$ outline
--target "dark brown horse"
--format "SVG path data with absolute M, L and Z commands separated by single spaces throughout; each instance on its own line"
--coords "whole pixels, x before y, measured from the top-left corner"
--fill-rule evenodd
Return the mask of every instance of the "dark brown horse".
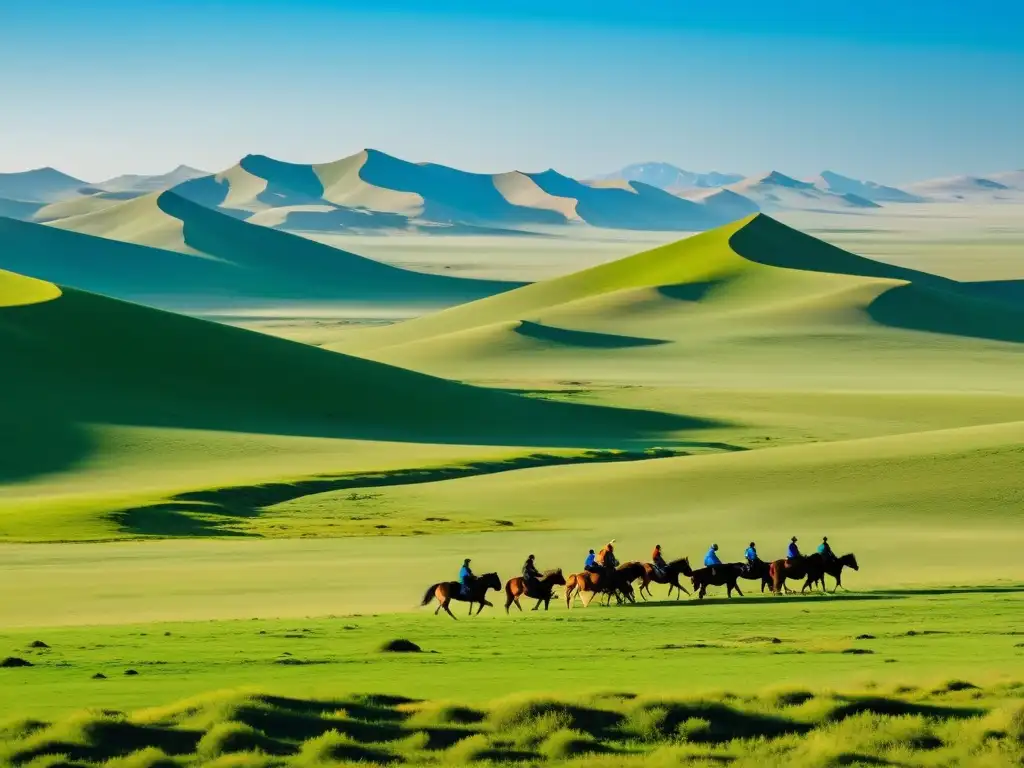
M 813 588 L 815 583 L 820 582 L 822 591 L 827 591 L 824 577 L 826 574 L 832 576 L 836 581 L 836 587 L 831 592 L 835 593 L 841 585 L 841 577 L 843 569 L 847 567 L 859 572 L 859 565 L 854 553 L 848 553 L 832 560 L 826 560 L 816 553 L 810 558 L 820 558 L 820 575 L 817 569 L 814 573 L 820 576 L 815 581 L 811 582 L 811 574 L 807 575 L 807 580 L 801 592 L 809 588 Z
M 822 557 L 816 554 L 802 557 L 793 560 L 783 559 L 773 561 L 770 565 L 770 575 L 772 583 L 772 590 L 775 595 L 792 592 L 786 585 L 786 580 L 798 580 L 807 579 L 804 588 L 822 578 Z
M 743 594 L 737 583 L 743 569 L 743 563 L 727 563 L 722 565 L 702 568 L 692 572 L 691 581 L 699 599 L 704 599 L 707 586 L 727 586 L 727 597 L 730 598 L 734 589 L 741 597 Z
M 676 599 L 679 599 L 681 593 L 691 594 L 679 582 L 679 575 L 690 577 L 694 574 L 687 557 L 668 562 L 664 570 L 659 570 L 652 564 L 644 563 L 644 572 L 639 593 L 646 601 L 645 592 L 653 597 L 649 587 L 649 583 L 669 584 L 668 596 L 671 597 L 673 590 L 677 590 Z
M 488 590 L 501 591 L 501 581 L 496 573 L 487 573 L 473 580 L 469 586 L 468 594 L 463 594 L 461 586 L 457 581 L 437 583 L 428 588 L 420 605 L 425 606 L 436 598 L 440 606 L 435 610 L 435 616 L 442 608 L 454 619 L 456 618 L 449 608 L 449 604 L 453 600 L 469 602 L 469 614 L 473 616 L 473 605 L 479 603 L 478 616 L 485 606 L 494 606 L 485 598 Z
M 740 577 L 748 580 L 761 581 L 761 591 L 763 594 L 766 588 L 772 589 L 772 578 L 770 572 L 770 564 L 760 560 L 757 561 L 744 567 L 740 574 Z
M 561 569 L 556 569 L 547 572 L 540 578 L 532 582 L 528 582 L 522 577 L 515 577 L 506 582 L 505 586 L 506 600 L 505 609 L 507 614 L 513 602 L 522 611 L 519 598 L 523 596 L 538 600 L 532 610 L 536 611 L 543 602 L 546 611 L 548 610 L 555 586 L 567 584 Z

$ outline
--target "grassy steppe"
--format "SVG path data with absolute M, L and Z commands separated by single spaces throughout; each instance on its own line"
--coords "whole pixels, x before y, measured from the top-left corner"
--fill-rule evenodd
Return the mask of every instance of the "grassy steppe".
M 211 742 L 227 753 L 259 748 L 275 760 L 301 751 L 300 762 L 324 742 L 377 752 L 381 761 L 467 762 L 481 759 L 543 761 L 573 756 L 554 751 L 554 733 L 567 728 L 585 732 L 583 752 L 611 752 L 609 765 L 646 757 L 658 764 L 705 764 L 701 758 L 741 765 L 757 756 L 768 764 L 840 765 L 840 754 L 866 754 L 901 765 L 1014 765 L 1024 659 L 1016 618 L 1022 608 L 1020 588 L 896 590 L 828 598 L 772 598 L 551 612 L 508 617 L 490 614 L 458 623 L 428 615 L 173 624 L 6 631 L 0 636 L 0 650 L 30 661 L 33 667 L 0 669 L 0 711 L 24 723 L 4 728 L 5 753 L 20 763 L 36 755 L 58 753 L 93 764 L 149 745 L 191 761 L 214 759 Z M 383 643 L 399 638 L 414 640 L 426 653 L 381 653 Z M 54 726 L 25 725 L 25 718 L 55 722 Z M 355 741 L 321 735 L 333 729 Z M 126 717 L 99 710 L 135 711 Z M 229 730 L 238 740 L 220 739 Z M 92 713 L 72 714 L 87 705 Z

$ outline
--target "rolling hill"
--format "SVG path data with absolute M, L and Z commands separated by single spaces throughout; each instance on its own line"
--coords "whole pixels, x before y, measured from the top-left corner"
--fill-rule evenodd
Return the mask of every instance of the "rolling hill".
M 200 170 L 185 165 L 181 165 L 165 174 L 147 175 L 129 174 L 115 177 L 105 181 L 89 185 L 88 187 L 110 193 L 128 193 L 141 194 L 158 191 L 163 191 L 188 181 L 210 175 L 208 172 Z
M 604 441 L 619 443 L 687 425 L 679 417 L 533 400 L 464 385 L 255 333 L 98 296 L 7 272 L 0 272 L 0 353 L 5 361 L 0 418 L 10 439 L 3 444 L 5 479 L 57 470 L 75 455 L 95 449 L 76 436 L 82 424 L 105 424 L 408 442 L 502 445 L 576 445 Z
M 684 382 L 697 387 L 741 386 L 742 379 L 753 374 L 772 387 L 874 388 L 873 377 L 884 377 L 889 388 L 933 390 L 949 385 L 948 361 L 962 357 L 956 381 L 965 388 L 1020 390 L 1024 381 L 1015 371 L 1024 339 L 1024 311 L 967 284 L 859 257 L 792 230 L 762 214 L 732 225 L 612 263 L 388 327 L 366 330 L 339 340 L 334 347 L 413 368 L 463 378 L 562 379 L 608 381 Z
M 425 274 L 397 268 L 289 234 L 246 223 L 190 201 L 170 191 L 138 197 L 95 212 L 53 222 L 52 227 L 0 218 L 0 267 L 118 297 L 143 301 L 165 307 L 196 308 L 281 301 L 304 302 L 339 302 L 392 312 L 399 306 L 425 308 L 452 305 L 513 288 L 518 284 Z
M 825 170 L 812 182 L 819 188 L 838 195 L 853 195 L 861 199 L 877 203 L 884 203 L 895 202 L 900 203 L 923 202 L 922 198 L 895 187 L 882 185 L 872 181 L 863 181 Z
M 741 181 L 744 177 L 740 174 L 714 172 L 702 173 L 685 170 L 666 162 L 647 162 L 628 165 L 615 172 L 595 176 L 593 180 L 614 180 L 635 181 L 669 191 L 679 191 L 687 189 L 704 189 L 717 188 Z
M 960 201 L 980 203 L 989 202 L 1004 202 L 1017 203 L 1024 202 L 1024 183 L 1021 183 L 1020 172 L 1008 172 L 1003 174 L 995 174 L 991 177 L 986 177 L 963 175 L 930 180 L 907 185 L 908 190 L 929 200 L 952 202 Z
M 880 207 L 878 203 L 850 192 L 839 193 L 819 188 L 813 181 L 801 181 L 776 171 L 772 171 L 729 185 L 724 188 L 755 202 L 762 212 L 772 212 L 790 210 L 810 210 L 830 212 L 841 211 L 861 211 Z
M 80 188 L 87 185 L 82 181 L 52 168 L 47 167 L 28 171 L 11 173 L 0 173 L 0 198 L 25 202 L 46 203 L 54 202 L 76 196 Z

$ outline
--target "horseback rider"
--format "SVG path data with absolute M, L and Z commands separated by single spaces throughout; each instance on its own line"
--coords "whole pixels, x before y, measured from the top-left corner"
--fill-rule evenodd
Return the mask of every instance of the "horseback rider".
M 818 546 L 817 551 L 822 557 L 826 563 L 834 561 L 837 559 L 833 551 L 828 543 L 828 539 L 827 536 L 823 536 L 822 543 Z
M 748 573 L 751 573 L 755 567 L 759 564 L 760 560 L 756 550 L 756 544 L 752 541 L 749 545 L 744 554 L 746 565 L 746 569 Z
M 468 596 L 473 582 L 476 578 L 470 567 L 471 558 L 466 558 L 459 572 L 459 582 L 461 586 L 461 591 L 463 596 Z
M 600 573 L 601 570 L 597 563 L 597 556 L 594 550 L 590 548 L 587 558 L 586 558 L 584 570 L 593 573 Z
M 706 555 L 703 564 L 711 569 L 711 575 L 714 576 L 716 572 L 716 567 L 723 565 L 717 554 L 719 547 L 716 543 L 711 546 Z
M 608 581 L 608 589 L 610 590 L 615 583 L 615 579 L 616 569 L 619 564 L 614 554 L 614 539 L 611 539 L 600 551 L 597 556 L 597 563 L 601 568 Z
M 657 544 L 652 553 L 652 564 L 657 574 L 663 577 L 667 571 L 668 566 L 663 557 L 661 545 Z
M 797 545 L 798 540 L 796 536 L 793 536 L 787 548 L 787 566 L 800 559 L 804 556 L 801 554 Z
M 531 589 L 537 586 L 541 577 L 541 574 L 535 565 L 535 556 L 530 553 L 522 568 L 522 576 L 524 580 L 527 594 L 530 594 Z

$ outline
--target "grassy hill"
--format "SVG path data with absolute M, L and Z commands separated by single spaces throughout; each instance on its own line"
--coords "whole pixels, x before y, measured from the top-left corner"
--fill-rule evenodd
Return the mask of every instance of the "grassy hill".
M 877 389 L 881 380 L 888 389 L 945 390 L 955 381 L 975 390 L 1020 390 L 1019 378 L 1012 375 L 1024 336 L 1021 308 L 971 285 L 859 257 L 800 233 L 760 215 L 652 251 L 396 325 L 359 332 L 340 339 L 335 347 L 427 371 L 466 378 L 669 382 L 699 387 L 748 388 L 751 375 L 774 388 Z M 950 359 L 973 362 L 950 370 Z
M 94 212 L 55 221 L 49 226 L 0 219 L 0 267 L 110 295 L 173 307 L 216 306 L 222 303 L 290 301 L 295 302 L 344 302 L 368 307 L 395 306 L 437 307 L 460 303 L 512 288 L 519 284 L 424 274 L 393 267 L 306 239 L 243 222 L 169 192 L 134 198 Z
M 9 437 L 0 449 L 0 498 L 44 499 L 40 488 L 17 490 L 20 483 L 42 478 L 54 494 L 82 489 L 89 481 L 69 476 L 142 460 L 132 454 L 144 446 L 145 460 L 157 466 L 165 459 L 177 465 L 177 478 L 154 478 L 141 471 L 130 478 L 106 475 L 107 487 L 126 493 L 166 482 L 179 489 L 189 484 L 183 462 L 209 482 L 207 462 L 223 463 L 222 482 L 235 480 L 239 458 L 255 463 L 243 475 L 270 479 L 310 473 L 289 462 L 288 451 L 321 454 L 318 466 L 341 465 L 340 456 L 353 451 L 352 441 L 371 441 L 361 459 L 372 463 L 378 443 L 467 446 L 623 446 L 661 438 L 681 428 L 700 429 L 701 421 L 668 415 L 535 400 L 447 381 L 263 335 L 139 306 L 4 272 L 0 274 L 0 352 L 6 364 L 0 387 L 0 423 Z M 473 456 L 475 450 L 463 447 L 462 456 Z

